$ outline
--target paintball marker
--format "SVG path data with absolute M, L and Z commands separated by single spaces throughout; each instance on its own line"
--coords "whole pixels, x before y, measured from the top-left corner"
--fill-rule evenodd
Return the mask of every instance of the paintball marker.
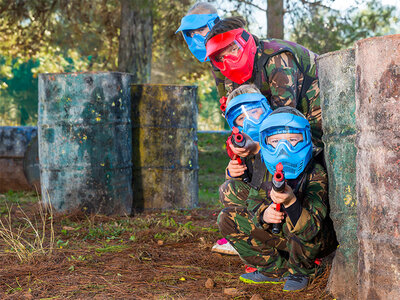
M 239 164 L 243 164 L 243 163 L 242 159 L 238 156 L 231 150 L 230 145 L 231 144 L 236 148 L 242 148 L 246 145 L 246 140 L 244 136 L 240 133 L 238 128 L 234 127 L 233 126 L 232 133 L 228 138 L 226 142 L 228 156 L 233 160 L 236 159 Z M 242 178 L 245 183 L 249 183 L 250 179 L 248 175 L 248 171 L 246 170 L 244 174 L 243 173 Z
M 283 167 L 282 163 L 278 163 L 272 180 L 272 186 L 275 191 L 279 192 L 283 192 L 285 188 L 285 179 L 283 171 Z M 276 234 L 280 233 L 282 227 L 281 223 L 273 223 L 272 226 L 272 233 Z M 280 211 L 280 207 L 281 205 L 277 203 L 276 206 L 276 211 Z
M 224 97 L 221 97 L 219 101 L 220 103 L 220 108 L 222 112 L 223 116 L 224 115 L 226 110 L 227 104 L 226 106 L 227 97 L 223 96 Z

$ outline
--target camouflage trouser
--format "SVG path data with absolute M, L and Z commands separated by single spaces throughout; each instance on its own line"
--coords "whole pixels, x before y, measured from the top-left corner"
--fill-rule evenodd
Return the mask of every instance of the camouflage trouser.
M 315 272 L 315 267 L 314 261 L 318 254 L 321 246 L 321 242 L 308 243 L 304 243 L 287 229 L 286 225 L 284 222 L 282 233 L 278 235 L 272 233 L 269 229 L 262 228 L 254 222 L 252 217 L 246 208 L 246 200 L 250 191 L 250 187 L 242 181 L 234 180 L 227 180 L 220 188 L 220 199 L 225 207 L 218 216 L 218 223 L 221 233 L 232 245 L 238 252 L 241 258 L 246 264 L 254 266 L 262 273 L 271 277 L 286 276 L 289 272 L 295 274 L 301 273 L 309 275 Z M 259 197 L 261 202 L 263 197 Z

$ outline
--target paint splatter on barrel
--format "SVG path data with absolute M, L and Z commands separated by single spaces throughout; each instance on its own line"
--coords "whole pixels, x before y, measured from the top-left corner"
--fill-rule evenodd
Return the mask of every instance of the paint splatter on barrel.
M 192 208 L 198 205 L 198 161 L 197 138 L 197 116 L 198 112 L 196 100 L 197 88 L 192 86 L 152 85 L 132 85 L 133 174 L 134 200 L 134 207 L 139 210 L 146 209 L 175 209 Z
M 23 164 L 24 156 L 27 148 L 32 139 L 37 135 L 37 127 L 19 126 L 1 126 L 0 129 L 0 192 L 6 192 L 10 190 L 17 191 L 24 191 L 35 190 L 34 188 L 27 180 L 24 173 Z
M 319 79 L 321 94 L 322 122 L 324 135 L 323 139 L 325 146 L 325 159 L 328 172 L 329 184 L 329 199 L 331 211 L 330 215 L 333 221 L 339 245 L 334 259 L 329 281 L 328 288 L 334 296 L 343 299 L 356 299 L 357 291 L 357 270 L 358 258 L 357 235 L 357 212 L 356 189 L 356 153 L 355 140 L 356 136 L 355 113 L 355 59 L 354 49 L 332 52 L 318 57 Z
M 132 175 L 131 152 L 132 144 L 130 114 L 130 93 L 131 75 L 117 72 L 39 74 L 39 118 L 38 122 L 39 134 L 39 157 L 40 163 L 42 195 L 50 200 L 56 210 L 65 212 L 77 209 L 82 209 L 88 212 L 106 214 L 130 214 L 132 205 Z
M 371 38 L 362 40 L 356 43 L 356 122 L 358 130 L 357 141 L 357 176 L 358 214 L 359 263 L 358 268 L 359 299 L 400 299 L 400 160 L 400 34 L 388 36 Z

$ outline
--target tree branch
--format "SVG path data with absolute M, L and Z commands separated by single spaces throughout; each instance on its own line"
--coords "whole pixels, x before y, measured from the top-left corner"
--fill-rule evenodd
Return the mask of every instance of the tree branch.
M 306 4 L 310 6 L 317 6 L 328 9 L 329 10 L 337 11 L 339 10 L 333 9 L 330 7 L 321 3 L 322 1 L 311 2 L 307 0 L 300 0 L 300 1 L 303 5 L 307 5 Z
M 250 1 L 246 0 L 239 0 L 237 1 L 245 4 L 250 5 L 262 11 L 266 12 L 268 10 L 266 9 L 261 7 L 255 4 Z

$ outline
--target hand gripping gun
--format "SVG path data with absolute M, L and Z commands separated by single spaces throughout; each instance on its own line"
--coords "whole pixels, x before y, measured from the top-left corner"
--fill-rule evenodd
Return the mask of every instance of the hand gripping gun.
M 237 127 L 233 127 L 232 133 L 228 138 L 226 142 L 227 153 L 229 157 L 233 160 L 235 160 L 236 159 L 239 164 L 244 164 L 244 163 L 241 158 L 232 151 L 230 147 L 231 143 L 235 148 L 242 148 L 246 145 L 246 140 L 244 136 L 240 133 L 238 128 Z M 250 179 L 248 175 L 248 171 L 246 170 L 244 174 L 243 173 L 242 178 L 245 183 L 249 183 Z

